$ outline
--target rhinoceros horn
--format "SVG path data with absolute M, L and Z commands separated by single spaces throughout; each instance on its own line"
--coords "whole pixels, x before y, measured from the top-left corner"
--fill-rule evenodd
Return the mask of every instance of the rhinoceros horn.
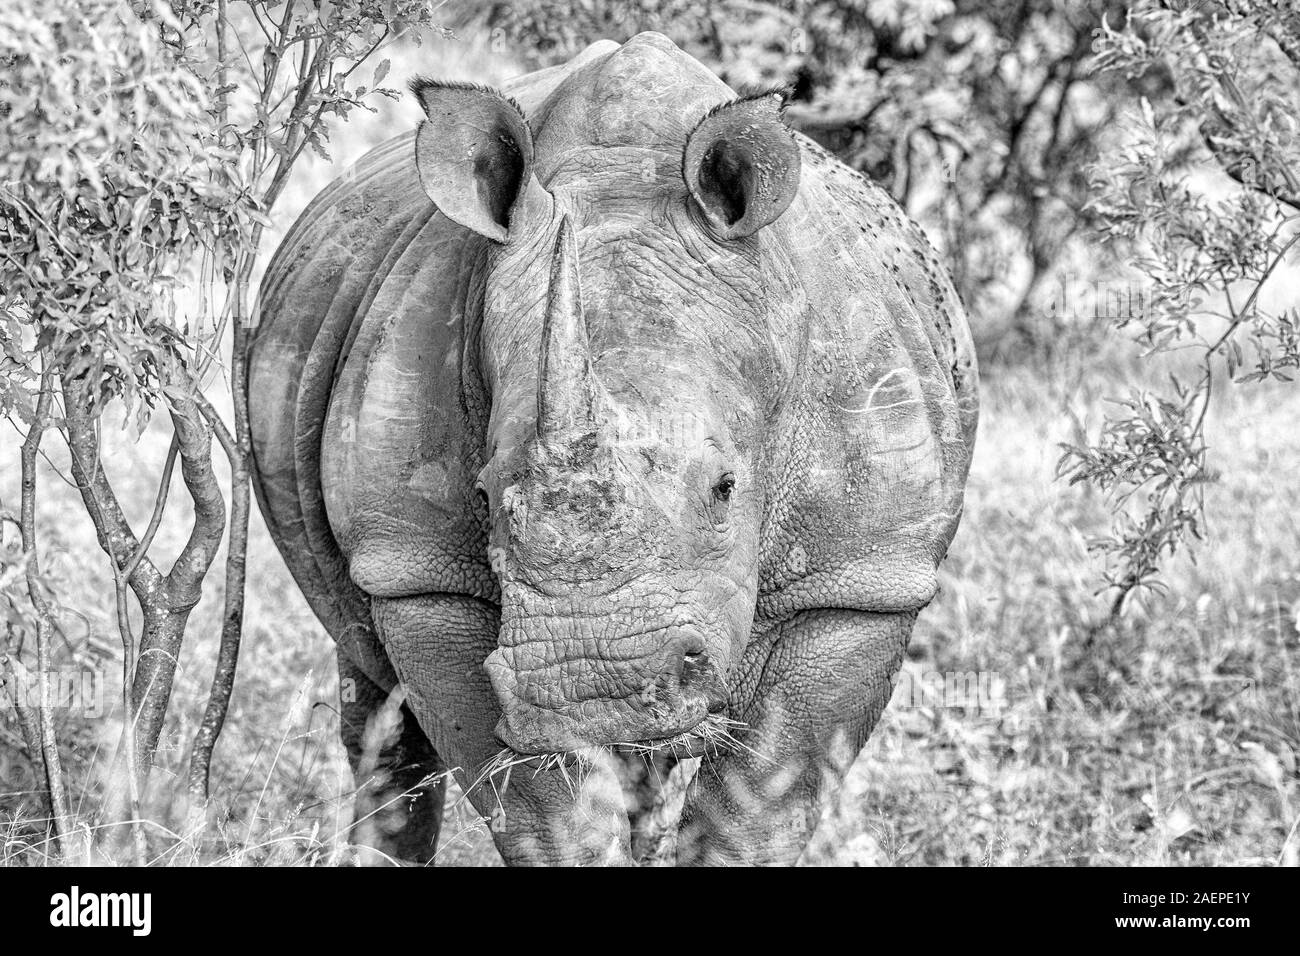
M 569 216 L 564 216 L 560 225 L 551 263 L 547 301 L 543 324 L 537 395 L 537 433 L 541 440 L 553 439 L 566 433 L 595 430 L 595 405 L 599 386 L 592 368 L 586 321 L 583 310 L 579 280 L 576 246 Z

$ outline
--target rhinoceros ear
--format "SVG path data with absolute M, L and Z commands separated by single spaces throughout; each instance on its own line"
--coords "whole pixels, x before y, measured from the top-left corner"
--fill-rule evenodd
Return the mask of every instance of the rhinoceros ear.
M 497 91 L 467 84 L 443 83 L 417 78 L 410 85 L 429 119 L 420 125 L 416 139 L 416 164 L 424 190 L 443 214 L 453 221 L 477 233 L 502 243 L 507 239 L 511 213 L 531 174 L 533 147 L 531 132 L 519 106 Z
M 784 94 L 775 92 L 742 99 L 721 106 L 708 113 L 689 136 L 683 156 L 683 175 L 692 197 L 714 233 L 723 240 L 748 236 L 782 216 L 797 194 L 800 174 L 800 150 L 780 116 Z

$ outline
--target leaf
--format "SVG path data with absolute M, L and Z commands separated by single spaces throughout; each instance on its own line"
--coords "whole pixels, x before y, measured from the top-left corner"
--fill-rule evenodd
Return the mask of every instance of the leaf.
M 390 71 L 391 63 L 390 59 L 384 59 L 375 67 L 371 87 L 378 87 Z

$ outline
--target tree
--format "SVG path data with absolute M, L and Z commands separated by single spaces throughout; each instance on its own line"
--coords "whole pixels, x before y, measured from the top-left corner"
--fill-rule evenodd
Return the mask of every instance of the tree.
M 1134 592 L 1158 586 L 1161 563 L 1204 532 L 1203 488 L 1212 477 L 1204 429 L 1216 388 L 1271 379 L 1289 382 L 1300 363 L 1300 333 L 1295 306 L 1270 312 L 1261 303 L 1261 291 L 1293 254 L 1300 237 L 1300 138 L 1295 107 L 1300 91 L 1300 12 L 1286 0 L 1141 0 L 1122 23 L 1108 24 L 1099 40 L 1097 66 L 1150 88 L 1129 128 L 1127 140 L 1092 167 L 1093 208 L 1105 237 L 1127 254 L 1144 283 L 1144 308 L 1120 321 L 1150 355 L 1179 351 L 1191 369 L 1175 373 L 1167 392 L 1133 392 L 1108 416 L 1096 442 L 1066 447 L 1060 470 L 1074 482 L 1088 482 L 1114 497 L 1115 526 L 1094 545 L 1110 559 L 1115 615 Z M 1219 175 L 1208 187 L 1196 174 L 1209 169 Z
M 211 754 L 225 717 L 238 659 L 249 509 L 248 434 L 244 381 L 252 277 L 267 220 L 306 147 L 325 153 L 330 125 L 374 97 L 398 95 L 382 85 L 388 61 L 358 73 L 390 39 L 429 26 L 431 6 L 423 0 L 246 0 L 12 0 L 0 14 L 0 341 L 0 411 L 24 431 L 19 527 L 29 614 L 10 613 L 6 634 L 33 627 L 40 704 L 23 726 L 35 726 L 56 839 L 65 841 L 67 818 L 48 687 L 49 651 L 56 610 L 41 579 L 36 504 L 41 444 L 54 432 L 68 443 L 73 479 L 112 571 L 123 656 L 125 799 L 135 804 L 146 781 L 167 710 L 177 658 L 191 613 L 226 533 L 223 630 L 208 705 L 194 743 L 188 785 L 199 803 L 206 799 Z M 149 521 L 143 531 L 131 527 L 102 464 L 100 437 L 118 407 L 138 433 L 158 410 L 166 414 L 174 432 Z M 169 570 L 156 567 L 149 550 L 166 507 L 176 459 L 190 500 L 190 539 Z M 234 399 L 233 421 L 226 422 L 205 396 L 206 387 L 224 373 Z M 214 468 L 213 438 L 230 465 L 230 486 L 223 490 Z M 143 614 L 139 634 L 131 625 L 131 600 Z M 181 301 L 185 288 L 198 289 L 197 303 Z M 138 855 L 145 849 L 139 825 L 133 830 Z M 218 358 L 231 340 L 228 368 Z

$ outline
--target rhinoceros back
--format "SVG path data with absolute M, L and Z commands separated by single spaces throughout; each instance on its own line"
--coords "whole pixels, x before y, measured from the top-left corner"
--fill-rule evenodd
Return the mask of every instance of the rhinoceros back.
M 330 185 L 309 205 L 276 252 L 262 283 L 258 324 L 250 344 L 249 391 L 256 492 L 269 529 L 290 570 L 320 620 L 372 679 L 389 686 L 395 679 L 374 638 L 367 596 L 352 582 L 325 513 L 319 475 L 322 429 L 336 374 L 353 339 L 399 239 L 414 220 L 426 220 L 436 212 L 420 190 L 410 160 L 411 136 L 388 142 L 370 153 L 346 176 Z

